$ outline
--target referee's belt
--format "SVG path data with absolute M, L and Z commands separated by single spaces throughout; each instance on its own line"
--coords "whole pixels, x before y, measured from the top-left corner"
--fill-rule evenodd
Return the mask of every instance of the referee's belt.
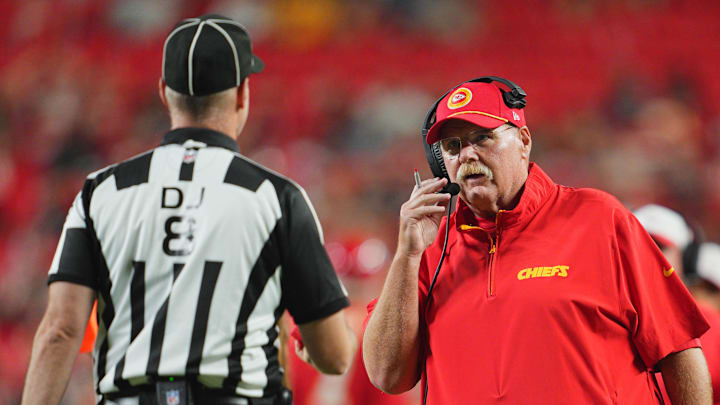
M 225 390 L 212 389 L 195 382 L 188 382 L 185 386 L 188 390 L 188 405 L 292 405 L 292 394 L 290 390 L 284 389 L 272 397 L 264 397 L 260 398 L 240 396 Z M 103 394 L 104 399 L 114 402 L 119 399 L 137 397 L 138 399 L 138 405 L 167 405 L 165 401 L 158 401 L 158 388 L 157 384 L 146 384 L 144 385 L 134 386 L 129 389 L 119 392 Z M 171 401 L 166 402 L 174 403 Z

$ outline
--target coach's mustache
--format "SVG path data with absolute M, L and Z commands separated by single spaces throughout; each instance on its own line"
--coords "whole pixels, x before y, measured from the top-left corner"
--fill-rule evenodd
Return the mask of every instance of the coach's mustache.
M 494 177 L 492 171 L 485 165 L 477 161 L 469 161 L 462 164 L 458 169 L 456 177 L 456 182 L 463 182 L 468 176 L 478 174 L 485 176 L 488 180 L 492 181 Z

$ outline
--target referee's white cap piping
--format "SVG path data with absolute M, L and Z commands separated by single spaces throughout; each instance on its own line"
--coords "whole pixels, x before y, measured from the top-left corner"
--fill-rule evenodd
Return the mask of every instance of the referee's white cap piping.
M 163 46 L 162 77 L 167 86 L 176 91 L 193 96 L 203 96 L 239 86 L 244 78 L 253 73 L 258 73 L 264 68 L 264 64 L 252 51 L 252 46 L 249 35 L 242 25 L 226 17 L 211 14 L 180 21 L 169 34 Z
M 189 49 L 188 58 L 188 87 L 189 95 L 194 96 L 193 87 L 193 74 L 192 70 L 193 52 L 197 43 L 197 41 L 202 31 L 203 27 L 205 23 L 203 20 L 199 25 L 194 35 Z

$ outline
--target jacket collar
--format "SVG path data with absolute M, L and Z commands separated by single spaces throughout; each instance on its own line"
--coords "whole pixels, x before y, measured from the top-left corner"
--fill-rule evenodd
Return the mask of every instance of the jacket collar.
M 530 163 L 528 177 L 521 191 L 522 194 L 520 200 L 515 208 L 509 211 L 501 210 L 496 217 L 494 221 L 476 217 L 464 201 L 458 198 L 458 208 L 453 215 L 455 216 L 455 225 L 458 230 L 470 229 L 478 227 L 489 232 L 493 231 L 497 228 L 501 229 L 510 227 L 520 223 L 526 222 L 532 218 L 537 211 L 544 203 L 557 186 L 543 170 L 536 163 Z
M 188 140 L 192 140 L 206 144 L 208 146 L 224 148 L 236 152 L 240 152 L 236 141 L 231 138 L 226 134 L 206 128 L 185 127 L 183 128 L 178 128 L 170 131 L 164 135 L 161 145 L 176 144 L 182 145 Z

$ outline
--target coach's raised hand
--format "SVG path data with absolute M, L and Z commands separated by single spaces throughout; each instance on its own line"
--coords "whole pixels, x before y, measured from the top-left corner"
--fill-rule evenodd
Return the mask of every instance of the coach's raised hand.
M 414 256 L 419 256 L 436 238 L 440 222 L 445 211 L 445 207 L 452 195 L 445 193 L 436 194 L 448 181 L 444 178 L 433 178 L 422 181 L 419 187 L 414 188 L 408 201 L 403 204 L 400 211 L 400 225 L 398 243 L 398 253 Z
M 444 193 L 436 194 L 447 183 L 446 179 L 433 178 L 424 181 L 414 188 L 408 201 L 401 206 L 398 247 L 381 294 L 365 331 L 363 342 L 363 356 L 368 374 L 373 384 L 380 389 L 389 393 L 399 393 L 411 389 L 419 379 L 418 355 L 419 346 L 418 271 L 423 251 L 433 242 L 437 235 L 440 222 L 450 195 Z

